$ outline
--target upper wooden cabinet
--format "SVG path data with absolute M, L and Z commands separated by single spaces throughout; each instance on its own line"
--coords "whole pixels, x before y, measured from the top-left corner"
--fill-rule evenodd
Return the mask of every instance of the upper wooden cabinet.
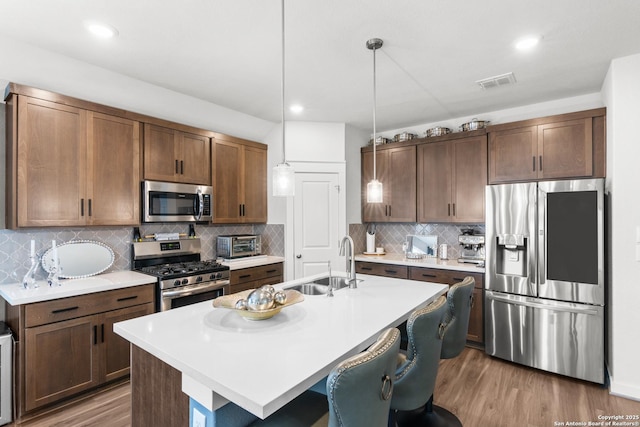
M 212 162 L 213 166 L 214 223 L 267 223 L 267 145 L 219 134 L 213 138 Z
M 485 208 L 485 186 L 487 182 L 487 144 L 486 135 L 481 135 L 418 145 L 417 151 L 417 222 L 475 223 L 484 222 Z
M 605 117 L 606 109 L 598 109 L 528 120 L 489 127 L 489 184 L 508 182 L 570 178 L 605 177 Z
M 20 95 L 10 94 L 7 101 L 7 226 L 11 228 L 24 227 L 104 225 L 130 225 L 139 223 L 140 137 L 139 122 L 92 111 L 71 105 Z
M 362 151 L 362 222 L 416 222 L 416 146 L 397 146 L 395 147 L 376 147 L 376 177 L 383 185 L 383 203 L 366 203 L 366 184 L 373 179 L 373 150 Z
M 208 136 L 195 134 L 152 124 L 144 123 L 144 178 L 148 180 L 164 181 L 205 185 L 211 185 L 210 140 Z

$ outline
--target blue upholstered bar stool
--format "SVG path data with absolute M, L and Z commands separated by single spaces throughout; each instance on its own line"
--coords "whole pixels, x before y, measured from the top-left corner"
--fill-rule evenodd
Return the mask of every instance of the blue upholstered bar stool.
M 472 277 L 468 276 L 461 281 L 451 286 L 447 294 L 447 302 L 443 322 L 443 327 L 440 333 L 443 334 L 439 355 L 439 359 L 447 359 L 457 357 L 465 347 L 473 293 L 475 281 Z M 425 426 L 430 427 L 437 426 L 462 427 L 461 423 L 455 415 L 446 409 L 433 405 L 433 393 L 431 397 L 422 403 L 422 407 L 418 406 L 412 411 L 397 412 L 396 419 L 398 426 Z M 394 395 L 394 403 L 404 392 L 402 383 L 397 379 Z M 429 382 L 423 386 L 425 390 L 429 390 L 432 394 L 434 385 Z M 418 363 L 423 363 L 419 350 L 417 356 Z M 411 342 L 411 333 L 408 328 L 409 338 Z M 392 407 L 397 407 L 392 402 Z M 430 357 L 433 355 L 428 353 Z
M 420 415 L 433 394 L 437 375 L 444 333 L 444 319 L 448 310 L 446 299 L 443 295 L 428 306 L 413 312 L 406 323 L 407 338 L 408 342 L 406 354 L 401 353 L 399 356 L 393 395 L 391 405 L 392 412 L 391 417 L 392 424 L 396 422 L 400 425 L 420 425 Z
M 390 328 L 381 333 L 376 342 L 363 352 L 349 358 L 334 367 L 327 378 L 326 395 L 311 391 L 307 391 L 264 420 L 255 421 L 250 427 L 262 427 L 266 426 L 279 427 L 321 426 L 340 427 L 387 427 L 389 413 L 400 340 L 400 331 L 396 328 Z

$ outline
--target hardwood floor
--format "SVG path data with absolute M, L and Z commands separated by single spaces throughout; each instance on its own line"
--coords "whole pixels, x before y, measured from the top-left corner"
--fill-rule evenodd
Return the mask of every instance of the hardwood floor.
M 454 412 L 466 427 L 553 427 L 572 422 L 599 422 L 599 415 L 616 415 L 629 416 L 640 415 L 640 402 L 609 395 L 608 389 L 597 385 L 524 367 L 487 356 L 483 351 L 468 347 L 458 358 L 441 361 L 434 400 L 436 404 Z M 19 425 L 27 427 L 84 427 L 89 426 L 122 427 L 131 425 L 130 383 L 125 383 L 76 404 L 34 420 Z

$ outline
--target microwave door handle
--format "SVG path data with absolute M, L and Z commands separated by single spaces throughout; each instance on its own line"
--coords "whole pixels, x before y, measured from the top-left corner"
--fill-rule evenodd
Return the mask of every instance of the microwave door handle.
M 202 213 L 204 209 L 204 203 L 203 196 L 202 192 L 198 189 L 196 194 L 197 196 L 197 200 L 194 200 L 194 206 L 195 210 L 194 215 L 196 221 L 199 221 L 202 217 Z

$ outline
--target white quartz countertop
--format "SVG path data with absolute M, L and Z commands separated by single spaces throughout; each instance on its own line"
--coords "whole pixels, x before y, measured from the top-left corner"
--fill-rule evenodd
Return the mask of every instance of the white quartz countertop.
M 356 261 L 361 261 L 388 264 L 422 267 L 461 271 L 480 273 L 485 273 L 485 267 L 477 267 L 477 264 L 463 263 L 459 262 L 455 259 L 444 260 L 434 257 L 430 257 L 417 260 L 408 259 L 402 254 L 369 255 L 361 254 L 357 254 L 355 258 Z
M 106 273 L 86 278 L 76 279 L 60 279 L 60 286 L 49 286 L 46 281 L 38 281 L 38 288 L 28 289 L 24 289 L 21 283 L 17 283 L 0 285 L 0 296 L 13 306 L 56 299 L 135 286 L 152 283 L 156 283 L 156 278 L 148 275 L 133 271 L 118 271 L 116 272 Z
M 114 331 L 137 346 L 182 372 L 183 391 L 197 400 L 193 393 L 185 389 L 185 383 L 194 383 L 208 391 L 208 399 L 215 402 L 200 402 L 208 406 L 215 406 L 216 399 L 223 404 L 230 401 L 263 419 L 326 376 L 338 362 L 363 350 L 373 343 L 384 328 L 401 324 L 414 309 L 427 304 L 446 292 L 448 285 L 365 275 L 357 275 L 362 280 L 357 289 L 344 288 L 336 291 L 334 297 L 305 295 L 304 302 L 286 307 L 277 315 L 270 319 L 259 321 L 246 320 L 230 309 L 212 307 L 211 300 L 114 324 Z M 277 289 L 316 278 L 327 277 L 325 273 L 276 285 Z
M 285 262 L 283 257 L 264 255 L 259 255 L 250 257 L 234 259 L 230 260 L 223 260 L 220 262 L 222 265 L 229 266 L 230 270 L 234 270 L 253 267 L 271 264 L 276 263 Z

